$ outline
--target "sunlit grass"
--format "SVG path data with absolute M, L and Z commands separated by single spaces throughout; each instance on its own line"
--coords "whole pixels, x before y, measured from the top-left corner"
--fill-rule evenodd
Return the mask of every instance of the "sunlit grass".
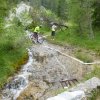
M 56 43 L 64 45 L 68 44 L 73 45 L 77 47 L 83 48 L 89 50 L 87 49 L 95 51 L 98 56 L 100 55 L 100 34 L 99 36 L 100 32 L 99 31 L 95 32 L 95 36 L 94 39 L 91 40 L 88 36 L 89 35 L 84 35 L 80 36 L 75 33 L 70 33 L 69 30 L 68 28 L 68 30 L 58 31 L 56 32 L 55 41 L 54 39 L 53 43 Z M 50 41 L 50 38 L 49 39 Z

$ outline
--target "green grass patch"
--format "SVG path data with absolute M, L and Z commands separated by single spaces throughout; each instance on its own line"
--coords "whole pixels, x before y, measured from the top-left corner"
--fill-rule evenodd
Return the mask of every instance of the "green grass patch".
M 11 45 L 7 46 L 9 45 L 3 45 L 2 49 L 1 47 L 0 50 L 0 86 L 1 88 L 6 81 L 7 81 L 8 77 L 12 75 L 20 69 L 21 65 L 25 64 L 27 62 L 28 58 L 28 54 L 25 48 L 19 47 L 21 48 L 12 48 L 12 46 Z
M 93 77 L 97 77 L 100 78 L 100 66 L 98 65 L 99 66 L 94 66 L 94 67 L 93 71 L 85 75 L 84 80 L 87 80 Z
M 0 32 L 0 88 L 4 86 L 3 85 L 7 82 L 7 79 L 20 69 L 21 65 L 25 64 L 27 62 L 28 58 L 28 54 L 26 48 L 26 47 L 30 45 L 30 42 L 25 38 L 25 34 L 26 34 L 24 30 L 24 27 L 22 25 L 18 25 L 18 23 L 14 23 L 15 21 L 15 20 L 14 18 L 13 26 L 8 27 L 10 28 L 4 28 L 2 25 Z M 6 23 L 2 21 L 3 25 Z
M 88 55 L 82 52 L 76 52 L 75 55 L 75 57 L 79 59 L 84 62 L 88 63 L 93 62 L 92 58 Z

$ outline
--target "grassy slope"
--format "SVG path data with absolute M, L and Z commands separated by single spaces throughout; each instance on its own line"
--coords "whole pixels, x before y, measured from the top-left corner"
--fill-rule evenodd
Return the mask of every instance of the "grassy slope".
M 27 45 L 25 43 L 27 42 L 25 38 L 24 37 L 25 32 L 22 30 L 24 30 L 22 26 L 20 25 L 18 26 L 16 22 L 14 25 L 6 29 L 2 28 L 2 32 L 0 32 L 0 86 L 1 88 L 6 81 L 7 81 L 8 77 L 15 73 L 17 70 L 18 72 L 18 70 L 22 64 L 25 64 L 28 58 L 28 55 L 26 49 L 25 49 Z M 3 24 L 4 24 L 3 20 L 2 23 Z
M 75 35 L 77 34 L 73 34 L 71 33 L 70 35 L 68 30 L 63 30 L 65 31 L 58 31 L 57 30 L 56 35 L 54 39 L 55 40 L 51 40 L 51 37 L 48 37 L 48 40 L 53 43 L 58 44 L 64 45 L 69 44 L 73 46 L 80 47 L 78 48 L 83 48 L 88 50 L 92 50 L 98 55 L 96 56 L 100 56 L 100 31 L 95 32 L 95 38 L 92 40 L 90 39 L 86 36 L 80 36 L 82 37 Z M 100 77 L 100 66 L 96 67 L 95 67 L 94 71 L 88 75 L 87 76 L 85 79 L 87 80 L 88 79 L 94 76 Z M 88 57 L 84 55 L 80 55 L 83 56 L 84 59 L 88 61 L 89 59 L 90 58 L 86 58 Z M 49 35 L 50 35 L 50 31 L 46 33 L 48 34 Z
M 83 48 L 94 50 L 98 52 L 100 49 L 100 35 L 99 34 L 100 32 L 99 32 L 95 34 L 95 38 L 92 40 L 87 37 L 83 36 L 80 36 L 82 37 L 75 35 L 77 34 L 69 34 L 68 31 L 62 31 L 58 33 L 57 32 L 55 39 L 56 41 L 60 41 L 64 43 L 64 44 L 68 43 L 74 45 L 79 46 Z
M 64 30 L 62 31 L 57 31 L 56 34 L 54 41 L 51 41 L 51 37 L 48 37 L 48 40 L 52 42 L 52 43 L 64 45 L 68 44 L 73 45 L 77 47 L 83 48 L 88 50 L 92 50 L 95 51 L 98 56 L 100 56 L 100 31 L 95 32 L 95 38 L 91 40 L 90 38 L 89 40 L 89 37 L 85 35 L 84 37 L 84 35 L 82 36 L 77 35 L 76 33 L 71 33 L 70 35 L 69 30 Z M 52 34 L 49 32 L 51 31 L 47 32 L 48 35 Z

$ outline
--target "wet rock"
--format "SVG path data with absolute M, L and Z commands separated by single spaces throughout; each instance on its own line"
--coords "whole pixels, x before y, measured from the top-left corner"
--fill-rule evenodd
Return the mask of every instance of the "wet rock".
M 8 84 L 7 84 L 6 88 L 11 89 L 18 89 L 22 87 L 23 85 L 23 87 L 26 86 L 27 83 L 26 82 L 25 78 L 22 76 L 18 76 L 20 77 L 17 77 L 12 81 Z

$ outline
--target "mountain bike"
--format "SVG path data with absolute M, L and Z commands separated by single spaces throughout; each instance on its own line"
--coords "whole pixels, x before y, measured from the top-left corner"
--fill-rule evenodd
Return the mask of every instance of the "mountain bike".
M 44 41 L 44 37 L 43 36 L 39 34 L 39 36 L 37 33 L 37 37 L 35 33 L 32 33 L 30 37 L 33 43 L 39 44 L 37 43 L 42 44 Z M 38 39 L 38 40 L 37 41 L 37 39 Z

